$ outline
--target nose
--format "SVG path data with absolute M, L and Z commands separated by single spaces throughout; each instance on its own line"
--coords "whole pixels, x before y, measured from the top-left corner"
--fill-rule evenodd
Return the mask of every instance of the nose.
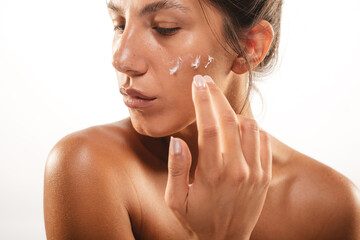
M 142 41 L 140 34 L 136 34 L 136 32 L 132 29 L 126 29 L 121 36 L 114 39 L 113 44 L 113 59 L 112 64 L 116 70 L 125 74 L 131 77 L 142 75 L 146 73 L 148 68 L 145 57 L 144 41 Z

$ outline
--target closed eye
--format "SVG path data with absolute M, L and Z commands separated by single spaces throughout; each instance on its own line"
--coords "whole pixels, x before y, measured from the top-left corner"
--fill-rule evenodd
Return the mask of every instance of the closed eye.
M 157 31 L 160 34 L 166 36 L 170 36 L 175 34 L 180 28 L 181 27 L 169 28 L 153 27 L 153 29 Z
M 160 34 L 165 36 L 169 36 L 174 35 L 179 29 L 180 31 L 180 27 L 170 28 L 168 28 L 154 27 L 152 28 Z M 119 25 L 121 26 L 116 26 L 114 27 L 114 31 L 119 32 L 121 34 L 123 33 L 125 29 L 125 25 Z

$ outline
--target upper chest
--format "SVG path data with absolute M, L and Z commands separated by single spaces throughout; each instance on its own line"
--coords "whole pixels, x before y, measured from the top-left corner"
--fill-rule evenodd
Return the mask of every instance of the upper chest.
M 164 197 L 167 179 L 167 173 L 166 169 L 157 168 L 147 169 L 142 166 L 136 175 L 134 182 L 137 199 L 133 201 L 137 208 L 141 208 L 141 216 L 131 216 L 137 219 L 141 226 L 136 226 L 134 234 L 138 239 L 189 239 L 188 235 L 172 212 L 165 204 Z M 260 240 L 273 239 L 275 235 L 277 240 L 286 239 L 308 239 L 302 227 L 300 214 L 303 214 L 293 203 L 290 196 L 293 192 L 292 186 L 294 185 L 293 179 L 282 179 L 276 178 L 269 188 L 264 207 L 257 224 L 252 234 L 251 240 L 262 239 Z

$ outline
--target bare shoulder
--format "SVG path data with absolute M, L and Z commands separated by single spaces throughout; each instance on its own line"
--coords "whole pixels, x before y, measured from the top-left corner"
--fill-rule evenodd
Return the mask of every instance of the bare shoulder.
M 65 152 L 69 152 L 66 150 L 77 148 L 77 150 L 84 150 L 84 148 L 96 150 L 99 150 L 98 147 L 102 148 L 107 146 L 111 148 L 115 145 L 117 145 L 125 149 L 129 147 L 129 143 L 128 138 L 132 137 L 133 133 L 130 129 L 131 124 L 129 119 L 125 119 L 120 121 L 112 123 L 101 125 L 94 126 L 71 133 L 59 140 L 52 150 L 51 153 L 58 151 Z
M 315 239 L 360 239 L 360 196 L 359 191 L 351 181 L 340 173 L 316 160 L 309 157 L 298 152 L 294 152 L 290 165 L 292 166 L 293 171 L 295 178 L 290 195 L 290 202 L 296 211 L 300 221 L 311 236 Z
M 108 170 L 115 167 L 117 171 L 125 172 L 128 162 L 126 157 L 133 153 L 132 142 L 133 135 L 131 132 L 127 119 L 118 122 L 90 127 L 67 135 L 58 141 L 54 147 L 50 151 L 46 164 L 46 173 L 50 174 L 54 171 L 65 171 L 69 174 L 71 173 L 67 171 L 73 171 L 79 174 L 85 170 L 88 171 L 95 171 L 100 173 L 100 170 Z
M 69 134 L 60 140 L 49 153 L 45 168 L 44 189 L 44 214 L 47 239 L 134 239 L 129 213 L 133 205 L 130 201 L 134 193 L 131 180 L 127 174 L 128 163 L 126 159 L 132 152 L 128 141 L 131 136 L 125 122 L 96 126 Z

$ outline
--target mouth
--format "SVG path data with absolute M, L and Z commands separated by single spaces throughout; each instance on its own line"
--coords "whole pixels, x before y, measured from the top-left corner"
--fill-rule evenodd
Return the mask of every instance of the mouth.
M 135 109 L 140 108 L 144 108 L 149 107 L 155 103 L 156 102 L 156 98 L 150 99 L 146 99 L 136 96 L 124 96 L 123 99 L 124 103 L 127 107 Z
M 130 97 L 134 99 L 147 100 L 153 100 L 157 98 L 145 95 L 142 91 L 132 88 L 127 89 L 123 87 L 120 88 L 120 93 L 125 97 Z

